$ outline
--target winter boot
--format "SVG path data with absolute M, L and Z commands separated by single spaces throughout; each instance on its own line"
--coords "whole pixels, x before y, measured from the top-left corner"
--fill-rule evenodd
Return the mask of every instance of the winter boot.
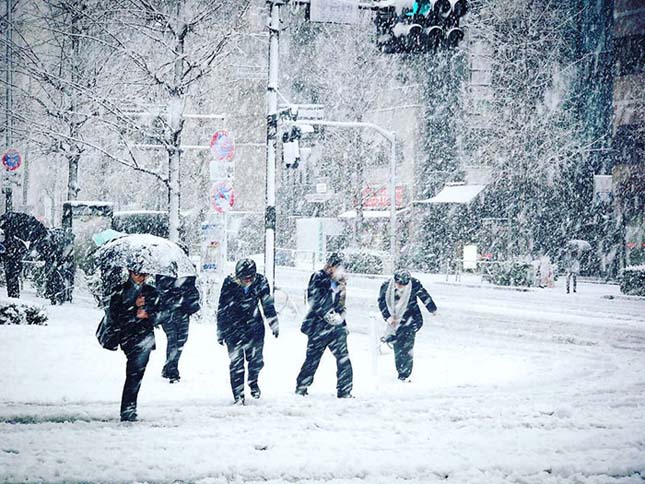
M 253 383 L 250 383 L 249 385 L 252 398 L 257 399 L 261 398 L 261 391 L 257 383 L 257 382 Z
M 245 399 L 243 395 L 239 396 L 236 396 L 234 401 L 234 405 L 239 406 L 244 406 L 245 404 Z
M 308 395 L 308 391 L 306 387 L 297 387 L 295 393 L 298 395 L 302 396 L 306 396 Z

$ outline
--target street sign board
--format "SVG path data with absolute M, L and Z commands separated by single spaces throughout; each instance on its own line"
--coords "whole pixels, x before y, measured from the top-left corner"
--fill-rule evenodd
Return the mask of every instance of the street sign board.
M 212 135 L 210 143 L 211 151 L 212 151 L 217 161 L 232 161 L 235 154 L 235 143 L 232 135 L 226 130 L 218 130 Z
M 13 172 L 19 169 L 22 164 L 22 156 L 18 150 L 14 148 L 9 148 L 2 156 L 2 163 L 7 171 Z
M 363 208 L 370 209 L 386 208 L 390 207 L 390 202 L 391 198 L 390 187 L 387 186 L 378 188 L 367 186 L 362 191 Z M 397 185 L 395 191 L 395 200 L 396 208 L 401 208 L 405 205 L 406 191 L 406 187 L 402 185 Z
M 359 6 L 357 0 L 311 0 L 310 5 L 310 20 L 313 22 L 326 22 L 346 24 L 357 24 L 359 21 Z
M 210 204 L 214 211 L 221 214 L 233 207 L 235 201 L 233 188 L 229 182 L 218 182 L 213 184 L 210 195 Z

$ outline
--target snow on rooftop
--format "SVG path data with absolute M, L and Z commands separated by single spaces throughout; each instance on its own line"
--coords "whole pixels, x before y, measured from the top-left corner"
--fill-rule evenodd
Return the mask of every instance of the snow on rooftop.
M 390 218 L 390 210 L 363 210 L 363 218 L 367 219 Z M 350 210 L 340 214 L 337 218 L 346 219 L 353 219 L 357 217 L 356 210 Z M 397 210 L 397 214 L 400 214 L 408 210 L 407 208 Z
M 457 204 L 465 204 L 469 203 L 473 200 L 485 189 L 486 185 L 446 185 L 439 193 L 430 199 L 418 201 L 417 203 L 430 204 L 452 203 Z

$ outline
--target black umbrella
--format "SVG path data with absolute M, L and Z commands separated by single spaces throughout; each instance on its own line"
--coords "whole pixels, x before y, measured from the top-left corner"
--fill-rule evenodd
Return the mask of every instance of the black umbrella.
M 8 212 L 0 217 L 0 229 L 4 231 L 5 244 L 9 252 L 23 253 L 27 251 L 31 244 L 44 240 L 47 236 L 47 228 L 33 216 L 25 213 L 17 212 Z

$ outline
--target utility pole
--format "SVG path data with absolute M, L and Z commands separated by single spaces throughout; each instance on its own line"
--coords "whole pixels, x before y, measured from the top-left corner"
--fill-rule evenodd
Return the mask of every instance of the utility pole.
M 275 281 L 275 258 L 276 198 L 276 163 L 278 116 L 279 51 L 280 17 L 280 12 L 285 0 L 266 0 L 269 4 L 269 76 L 267 88 L 267 132 L 266 141 L 267 145 L 266 166 L 265 224 L 265 252 L 264 256 L 265 272 L 270 287 L 274 289 Z
M 5 149 L 11 148 L 13 144 L 13 119 L 12 115 L 13 107 L 13 61 L 12 57 L 13 53 L 13 0 L 6 0 L 6 24 L 5 71 L 5 80 L 6 84 L 5 93 L 6 100 L 5 113 Z M 4 170 L 4 184 L 3 189 L 5 196 L 5 211 L 9 212 L 13 211 L 13 203 L 12 190 L 9 171 Z

